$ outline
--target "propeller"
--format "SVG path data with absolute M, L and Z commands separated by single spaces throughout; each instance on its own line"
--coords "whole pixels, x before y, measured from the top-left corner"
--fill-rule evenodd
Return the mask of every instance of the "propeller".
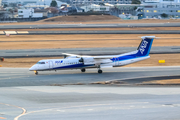
M 67 56 L 68 55 L 64 55 L 64 60 Z
M 84 60 L 81 56 L 81 59 L 79 59 L 79 62 L 83 62 L 84 64 Z

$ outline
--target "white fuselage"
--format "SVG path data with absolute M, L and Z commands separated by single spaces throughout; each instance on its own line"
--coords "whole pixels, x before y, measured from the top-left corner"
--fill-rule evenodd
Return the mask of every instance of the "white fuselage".
M 37 70 L 38 71 L 52 70 L 71 69 L 81 69 L 82 72 L 85 72 L 85 68 L 98 68 L 98 73 L 102 73 L 102 70 L 100 69 L 107 68 L 116 67 L 125 65 L 144 60 L 150 57 L 149 55 L 153 41 L 153 39 L 156 37 L 154 36 L 144 36 L 143 35 L 141 43 L 140 42 L 139 46 L 136 51 L 134 51 L 118 55 L 97 56 L 90 56 L 78 55 L 66 53 L 61 53 L 70 57 L 63 59 L 58 59 L 42 60 L 40 61 L 36 64 L 32 66 L 29 70 L 31 71 L 35 71 L 35 74 L 38 74 Z
M 62 59 L 53 59 L 45 60 L 41 60 L 36 64 L 32 66 L 29 70 L 32 71 L 39 71 L 54 70 L 69 69 L 73 69 L 90 68 L 96 68 L 98 64 L 99 66 L 100 65 L 100 68 L 104 68 L 115 67 L 121 66 L 129 64 L 143 60 L 149 58 L 149 56 L 144 56 L 146 57 L 140 57 L 131 59 L 123 60 L 118 60 L 118 58 L 113 61 L 114 60 L 109 59 L 110 62 L 111 60 L 111 62 L 100 64 L 96 61 L 91 61 L 87 63 L 89 64 L 84 64 L 83 62 L 79 62 L 80 58 L 76 58 Z

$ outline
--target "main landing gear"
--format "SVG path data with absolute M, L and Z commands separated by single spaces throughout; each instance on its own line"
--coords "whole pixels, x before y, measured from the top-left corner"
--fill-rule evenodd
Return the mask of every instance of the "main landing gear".
M 102 71 L 100 65 L 97 65 L 99 75 L 100 74 L 104 71 Z
M 100 69 L 98 69 L 98 73 L 100 74 L 104 72 Z M 87 69 L 83 68 L 82 67 L 81 72 L 85 72 L 86 70 Z
M 100 68 L 98 71 L 99 75 L 100 74 L 103 72 Z
M 38 75 L 38 72 L 36 71 L 34 71 L 35 75 Z
M 83 68 L 82 67 L 81 72 L 85 72 L 86 70 L 87 69 Z

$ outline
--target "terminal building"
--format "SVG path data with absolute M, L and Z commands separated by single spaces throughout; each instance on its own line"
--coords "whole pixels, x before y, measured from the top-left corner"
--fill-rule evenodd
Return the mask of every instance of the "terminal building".
M 145 0 L 143 4 L 143 7 L 139 7 L 137 10 L 139 15 L 143 16 L 145 18 L 180 18 L 180 0 Z

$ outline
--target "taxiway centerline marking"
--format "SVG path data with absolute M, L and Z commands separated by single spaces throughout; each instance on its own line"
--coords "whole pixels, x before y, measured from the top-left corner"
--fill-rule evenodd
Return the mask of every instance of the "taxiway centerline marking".
M 21 116 L 25 114 L 26 113 L 26 109 L 25 108 L 14 105 L 4 103 L 0 103 L 0 104 L 8 106 L 15 107 L 23 110 L 23 112 L 21 114 L 14 118 L 14 120 L 18 120 L 19 116 Z

